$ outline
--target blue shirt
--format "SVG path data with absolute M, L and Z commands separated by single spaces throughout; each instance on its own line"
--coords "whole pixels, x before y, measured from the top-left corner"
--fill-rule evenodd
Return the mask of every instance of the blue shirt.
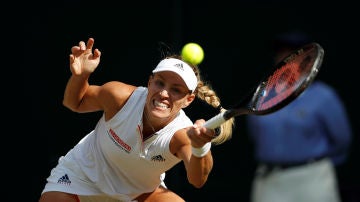
M 257 115 L 247 115 L 247 121 L 249 134 L 254 143 L 255 153 L 256 160 L 260 162 L 275 163 L 294 163 L 306 161 L 310 159 L 329 156 L 336 165 L 345 161 L 350 145 L 352 134 L 351 127 L 347 115 L 345 107 L 334 90 L 324 83 L 319 81 L 314 81 L 301 95 L 288 105 L 278 111 L 271 114 L 259 116 Z

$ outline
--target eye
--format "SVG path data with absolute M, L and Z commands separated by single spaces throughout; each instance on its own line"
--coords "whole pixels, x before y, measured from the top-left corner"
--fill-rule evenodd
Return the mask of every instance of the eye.
M 188 89 L 181 87 L 177 87 L 177 86 L 175 87 L 171 87 L 170 90 L 171 95 L 173 95 L 175 97 L 179 98 L 183 97 L 187 94 L 189 93 Z
M 165 85 L 165 84 L 162 80 L 156 79 L 158 80 L 154 80 L 156 81 L 154 82 L 157 87 L 159 88 L 163 88 Z
M 180 85 L 175 85 L 169 84 L 164 80 L 160 78 L 158 78 L 153 80 L 154 85 L 157 90 L 166 90 L 169 94 L 170 95 L 177 99 L 178 99 L 185 96 L 188 92 L 189 93 L 188 89 Z
M 172 87 L 170 90 L 172 94 L 177 95 L 185 93 L 181 90 L 181 89 L 176 87 Z

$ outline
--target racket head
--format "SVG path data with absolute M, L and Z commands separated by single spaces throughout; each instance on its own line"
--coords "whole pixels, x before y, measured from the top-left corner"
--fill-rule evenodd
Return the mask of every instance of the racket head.
M 258 115 L 264 115 L 278 110 L 287 105 L 301 94 L 312 82 L 318 73 L 323 61 L 324 50 L 318 43 L 314 42 L 305 45 L 298 49 L 292 52 L 279 63 L 270 71 L 258 85 L 250 100 L 249 99 L 246 113 Z
M 227 120 L 233 117 L 244 114 L 265 115 L 277 111 L 288 104 L 299 96 L 312 82 L 318 73 L 323 61 L 324 50 L 318 43 L 314 42 L 305 45 L 299 49 L 292 52 L 273 68 L 250 93 L 250 94 L 233 107 L 225 111 L 220 113 L 209 120 L 205 122 L 204 126 L 213 129 L 219 126 Z

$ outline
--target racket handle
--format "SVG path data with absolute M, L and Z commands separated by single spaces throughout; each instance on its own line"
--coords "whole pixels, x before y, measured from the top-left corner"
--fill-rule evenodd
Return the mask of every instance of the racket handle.
M 226 121 L 225 117 L 224 119 L 224 113 L 227 111 L 223 111 L 225 112 L 222 112 L 213 117 L 205 122 L 203 126 L 210 129 L 214 129 L 218 127 Z

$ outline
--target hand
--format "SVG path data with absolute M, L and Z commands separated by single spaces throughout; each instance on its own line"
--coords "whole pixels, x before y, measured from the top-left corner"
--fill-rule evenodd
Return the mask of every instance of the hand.
M 70 69 L 73 75 L 78 75 L 91 74 L 97 67 L 100 61 L 101 52 L 97 49 L 94 50 L 94 53 L 92 53 L 93 43 L 94 45 L 94 40 L 93 38 L 89 38 L 87 43 L 86 45 L 84 41 L 79 41 L 79 46 L 74 46 L 71 48 L 70 61 Z
M 202 119 L 198 119 L 194 124 L 187 132 L 188 136 L 189 137 L 191 141 L 191 145 L 196 148 L 199 148 L 206 144 L 206 143 L 211 141 L 215 136 L 215 132 L 214 130 L 203 127 L 203 125 L 205 122 L 206 121 Z

